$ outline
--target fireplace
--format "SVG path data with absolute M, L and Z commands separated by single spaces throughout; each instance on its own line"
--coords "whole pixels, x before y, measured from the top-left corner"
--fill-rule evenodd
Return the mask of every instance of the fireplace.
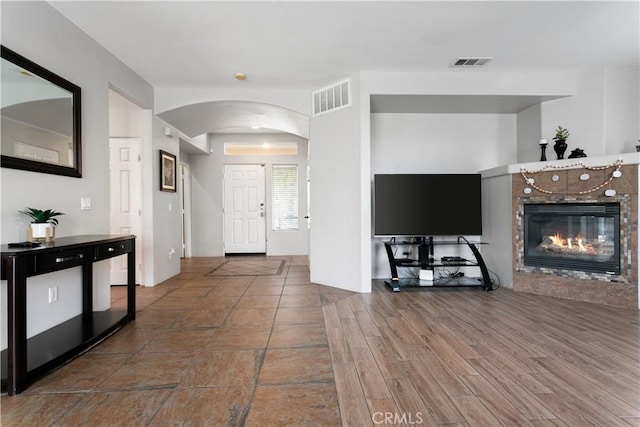
M 528 266 L 599 273 L 614 275 L 620 274 L 620 203 L 574 203 L 530 204 L 524 203 L 524 264 Z
M 585 170 L 581 168 L 563 170 L 557 163 L 549 162 L 552 170 L 535 173 L 535 185 L 545 191 L 538 190 L 519 173 L 511 173 L 511 233 L 504 237 L 511 237 L 513 268 L 513 287 L 515 291 L 608 305 L 638 308 L 639 273 L 638 260 L 638 210 L 640 206 L 638 195 L 639 169 L 636 153 L 633 162 L 620 168 L 621 175 L 602 186 L 610 174 L 607 170 L 589 171 L 591 178 L 584 181 Z M 560 248 L 549 247 L 549 239 L 542 247 L 544 236 L 556 236 L 561 239 L 573 238 L 569 249 L 569 243 L 560 241 Z M 579 231 L 582 246 L 587 249 L 586 253 L 577 252 L 576 247 L 580 248 L 575 231 Z M 594 187 L 603 187 L 592 191 Z

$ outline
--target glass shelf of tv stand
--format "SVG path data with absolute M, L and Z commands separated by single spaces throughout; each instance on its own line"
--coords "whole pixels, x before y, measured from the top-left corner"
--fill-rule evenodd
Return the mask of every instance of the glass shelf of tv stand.
M 488 290 L 484 283 L 482 278 L 463 276 L 454 278 L 448 277 L 432 280 L 434 281 L 421 280 L 417 278 L 400 278 L 396 280 L 385 280 L 385 285 L 389 286 L 394 292 L 398 292 L 403 288 L 430 288 L 463 287 L 476 287 Z
M 460 267 L 478 267 L 479 265 L 477 262 L 470 260 L 463 259 L 465 260 L 453 261 L 443 261 L 439 260 L 427 261 L 424 266 L 424 267 L 429 269 L 433 268 Z M 396 267 L 423 267 L 421 261 L 412 259 L 400 258 L 395 258 Z
M 446 240 L 432 240 L 431 242 L 434 246 L 455 245 L 469 244 L 478 245 L 484 245 L 489 244 L 488 242 L 476 241 L 447 240 Z M 414 238 L 394 238 L 396 237 L 390 239 L 387 243 L 393 246 L 412 245 L 419 245 L 422 243 L 430 243 L 427 241 L 422 242 L 418 239 Z

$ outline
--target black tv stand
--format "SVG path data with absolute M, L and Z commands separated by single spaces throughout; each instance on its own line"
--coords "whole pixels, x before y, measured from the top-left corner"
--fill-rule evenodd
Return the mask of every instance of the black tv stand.
M 406 287 L 419 287 L 423 288 L 434 287 L 478 287 L 488 291 L 494 290 L 492 284 L 487 267 L 478 249 L 478 245 L 486 243 L 470 242 L 464 237 L 459 235 L 455 241 L 435 241 L 432 236 L 421 236 L 399 241 L 394 237 L 384 243 L 389 262 L 391 273 L 391 279 L 384 281 L 395 293 Z M 423 270 L 433 270 L 439 267 L 478 267 L 482 277 L 470 277 L 459 274 L 450 277 L 434 278 L 434 280 L 422 280 L 418 278 L 399 278 L 398 268 L 409 268 L 407 267 L 419 268 Z M 448 261 L 436 260 L 434 256 L 434 247 L 446 245 L 467 245 L 475 257 L 475 261 L 463 259 L 455 259 Z M 396 246 L 418 246 L 418 259 L 396 258 L 392 249 Z

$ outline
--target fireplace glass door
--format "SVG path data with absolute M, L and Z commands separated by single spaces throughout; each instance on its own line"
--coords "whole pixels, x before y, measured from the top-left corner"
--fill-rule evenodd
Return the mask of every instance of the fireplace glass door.
M 620 205 L 616 203 L 561 203 L 557 204 L 524 204 L 524 265 L 570 270 L 611 274 L 620 274 Z

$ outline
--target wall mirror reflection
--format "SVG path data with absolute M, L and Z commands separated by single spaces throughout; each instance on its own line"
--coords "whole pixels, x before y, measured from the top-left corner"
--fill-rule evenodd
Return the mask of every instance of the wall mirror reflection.
M 10 168 L 75 177 L 81 177 L 81 151 L 80 132 L 81 126 L 80 99 L 81 91 L 79 87 L 7 48 L 1 46 L 1 90 L 0 94 L 1 138 L 1 166 Z

